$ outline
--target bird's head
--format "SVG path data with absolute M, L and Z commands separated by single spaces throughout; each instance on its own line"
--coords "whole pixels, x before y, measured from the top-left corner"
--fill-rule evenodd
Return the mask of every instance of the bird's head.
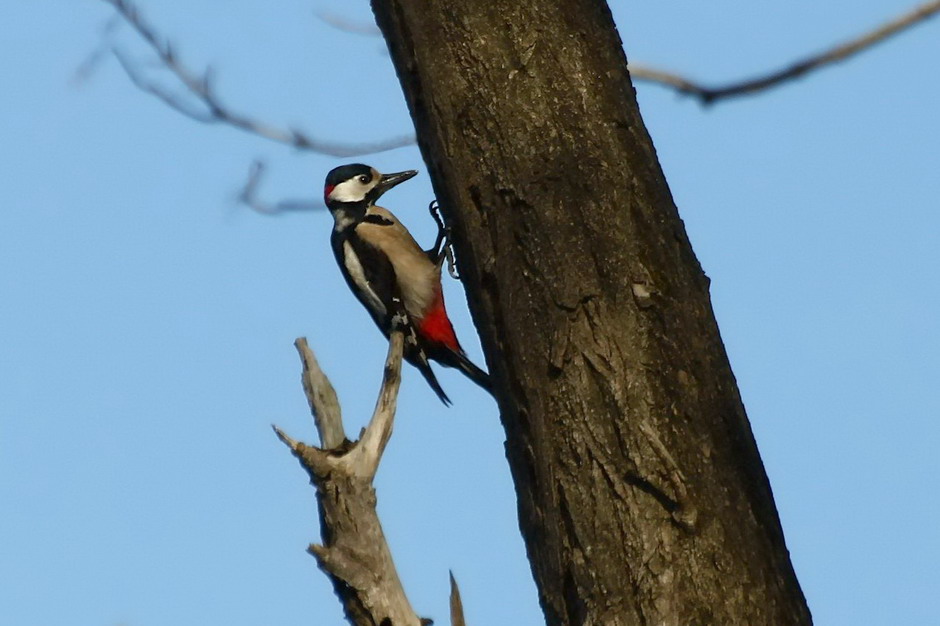
M 380 196 L 393 187 L 415 176 L 418 171 L 410 170 L 389 174 L 382 174 L 372 167 L 361 164 L 349 164 L 332 169 L 325 179 L 324 196 L 324 201 L 331 210 L 339 209 L 345 205 L 372 206 Z

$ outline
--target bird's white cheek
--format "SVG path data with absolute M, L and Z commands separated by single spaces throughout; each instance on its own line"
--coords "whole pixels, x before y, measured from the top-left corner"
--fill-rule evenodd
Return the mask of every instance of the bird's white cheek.
M 330 194 L 329 199 L 340 202 L 359 202 L 363 200 L 367 193 L 368 189 L 356 180 L 349 180 L 337 185 Z

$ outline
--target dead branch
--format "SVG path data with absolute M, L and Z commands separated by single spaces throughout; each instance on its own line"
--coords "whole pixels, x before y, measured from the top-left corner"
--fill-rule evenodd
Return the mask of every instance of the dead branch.
M 450 584 L 450 602 L 451 626 L 466 626 L 462 602 L 458 586 L 452 572 L 451 571 L 449 576 Z
M 317 490 L 323 544 L 311 544 L 308 549 L 331 580 L 349 621 L 356 626 L 374 626 L 378 624 L 417 626 L 427 623 L 415 614 L 404 592 L 376 511 L 376 495 L 372 483 L 385 447 L 391 435 L 397 401 L 403 352 L 403 319 L 397 319 L 391 334 L 380 393 L 371 419 L 359 441 L 350 442 L 346 439 L 339 404 L 334 390 L 303 337 L 294 342 L 303 363 L 302 380 L 305 392 L 321 441 L 320 448 L 296 441 L 274 426 L 277 435 L 291 450 L 308 473 Z
M 354 466 L 364 468 L 370 478 L 376 473 L 380 459 L 391 436 L 400 383 L 404 336 L 401 331 L 391 333 L 389 351 L 384 370 L 382 387 L 371 419 L 357 446 L 353 449 L 351 457 L 357 454 L 362 456 L 362 461 L 354 457 L 351 462 Z M 406 322 L 403 316 L 397 314 L 391 328 L 403 328 Z
M 678 93 L 696 98 L 706 105 L 712 104 L 719 100 L 755 93 L 771 88 L 832 64 L 843 61 L 927 19 L 940 12 L 940 0 L 918 6 L 912 10 L 881 25 L 875 29 L 820 53 L 812 55 L 776 71 L 760 76 L 717 87 L 710 87 L 670 72 L 646 66 L 630 64 L 630 74 L 634 81 L 650 82 L 674 89 Z
M 276 127 L 236 112 L 226 106 L 216 95 L 213 88 L 211 67 L 200 74 L 190 70 L 182 64 L 172 46 L 144 21 L 137 7 L 129 0 L 102 0 L 113 6 L 119 15 L 128 23 L 156 54 L 164 67 L 169 70 L 183 86 L 192 102 L 148 79 L 127 54 L 115 48 L 114 52 L 123 68 L 135 86 L 159 99 L 170 107 L 184 115 L 202 123 L 221 123 L 264 138 L 302 150 L 343 158 L 386 151 L 413 144 L 415 140 L 413 134 L 372 143 L 352 144 L 319 140 L 297 129 Z
M 317 428 L 322 447 L 326 449 L 336 449 L 342 446 L 346 440 L 342 419 L 341 408 L 335 391 L 329 380 L 320 368 L 313 352 L 310 348 L 305 337 L 296 339 L 294 344 L 300 356 L 303 365 L 302 382 L 303 388 Z

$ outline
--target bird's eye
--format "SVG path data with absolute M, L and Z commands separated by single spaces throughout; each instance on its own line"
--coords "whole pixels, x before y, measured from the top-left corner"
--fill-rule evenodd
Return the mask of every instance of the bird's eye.
M 364 184 L 367 184 L 371 179 L 371 177 L 366 175 L 360 175 L 359 177 L 359 181 Z

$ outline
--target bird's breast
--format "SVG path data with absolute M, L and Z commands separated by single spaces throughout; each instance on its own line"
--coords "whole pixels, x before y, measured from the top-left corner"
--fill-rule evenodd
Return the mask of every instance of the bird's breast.
M 381 251 L 390 261 L 393 267 L 398 288 L 406 310 L 413 319 L 421 320 L 432 305 L 440 288 L 440 268 L 430 260 L 405 227 L 387 211 L 383 211 L 383 215 L 388 217 L 392 224 L 374 224 L 366 222 L 357 225 L 356 234 L 365 242 Z

